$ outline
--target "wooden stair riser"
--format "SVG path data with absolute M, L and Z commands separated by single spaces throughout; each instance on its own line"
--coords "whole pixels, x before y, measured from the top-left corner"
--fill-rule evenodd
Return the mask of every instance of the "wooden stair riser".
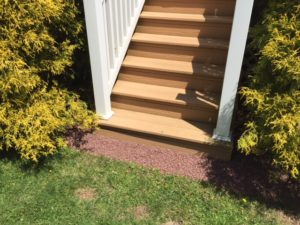
M 169 35 L 163 35 L 144 33 L 140 33 L 136 32 L 133 36 L 132 38 L 132 42 L 135 43 L 155 44 L 160 45 L 167 46 L 171 46 L 175 48 L 178 47 L 197 48 L 220 49 L 228 51 L 229 45 L 229 40 L 203 38 L 205 39 L 200 39 L 197 37 L 188 37 Z
M 215 123 L 217 118 L 218 111 L 213 109 L 203 108 L 198 108 L 196 109 L 191 106 L 178 105 L 165 102 L 154 101 L 150 100 L 140 99 L 132 97 L 128 97 L 119 95 L 112 94 L 112 104 L 113 108 L 117 108 L 121 109 L 130 110 L 138 112 L 147 113 L 155 115 L 171 117 L 173 118 L 184 119 L 194 121 L 198 121 L 208 123 Z
M 220 1 L 214 0 L 147 0 L 143 10 L 146 11 L 163 12 L 184 13 L 203 14 L 207 15 L 224 16 L 233 16 L 234 12 L 235 5 L 235 1 L 229 0 L 218 0 Z
M 159 86 L 147 84 L 132 82 L 125 81 L 119 80 L 115 86 L 113 90 L 114 95 L 124 96 L 133 98 L 138 99 L 150 101 L 157 102 L 164 104 L 169 104 L 181 106 L 185 106 L 196 109 L 203 108 L 217 110 L 220 100 L 218 94 L 203 92 L 196 90 L 190 90 L 178 88 L 174 88 L 163 86 Z
M 231 31 L 232 24 L 203 23 L 195 22 L 173 21 L 160 20 L 144 19 L 140 19 L 140 20 L 136 29 L 137 32 L 142 33 L 159 34 L 181 36 L 191 37 L 206 38 L 215 38 L 229 40 Z
M 162 45 L 153 44 L 137 43 L 132 42 L 128 51 L 128 55 L 138 56 L 145 57 L 157 58 L 181 61 L 188 61 L 197 62 L 205 64 L 216 64 L 223 65 L 226 63 L 227 55 L 227 50 L 219 49 L 204 48 L 198 47 L 199 48 L 174 46 Z
M 191 22 L 202 23 L 207 23 L 228 24 L 232 24 L 233 20 L 232 16 L 216 16 L 200 14 L 196 14 L 178 13 L 157 12 L 145 11 L 143 11 L 140 16 L 140 19 L 161 20 L 168 21 Z
M 166 72 L 171 73 L 184 74 L 193 78 L 203 77 L 207 76 L 213 78 L 223 79 L 224 75 L 225 68 L 223 65 L 205 64 L 191 62 L 183 61 L 178 61 L 162 59 L 149 58 L 143 57 L 133 56 L 127 55 L 123 63 L 123 67 L 126 68 L 143 69 L 150 70 L 158 72 Z
M 196 143 L 196 144 L 190 142 L 177 140 L 178 139 L 166 138 L 159 135 L 152 135 L 145 133 L 138 132 L 126 130 L 127 129 L 122 129 L 114 128 L 110 126 L 103 125 L 101 130 L 99 132 L 103 135 L 116 139 L 126 141 L 143 144 L 143 145 L 154 146 L 171 150 L 182 153 L 193 155 L 202 155 L 212 157 L 220 160 L 229 161 L 231 157 L 232 146 L 230 145 L 216 146 Z
M 156 85 L 165 86 L 169 87 L 182 88 L 198 90 L 208 92 L 221 93 L 223 81 L 223 79 L 213 79 L 205 76 L 193 78 L 184 74 L 180 74 L 164 72 L 160 72 L 148 70 L 128 68 L 122 68 L 118 79 L 122 80 L 135 82 Z

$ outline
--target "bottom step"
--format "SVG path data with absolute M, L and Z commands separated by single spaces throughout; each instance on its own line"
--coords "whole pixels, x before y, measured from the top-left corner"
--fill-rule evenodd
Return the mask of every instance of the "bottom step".
M 161 116 L 138 112 L 120 109 L 114 109 L 115 115 L 109 120 L 101 120 L 101 128 L 110 130 L 116 132 L 121 132 L 123 136 L 127 135 L 141 139 L 145 139 L 145 142 L 157 142 L 158 145 L 165 144 L 169 146 L 173 146 L 178 149 L 189 149 L 194 152 L 204 153 L 212 157 L 223 160 L 230 160 L 231 156 L 232 147 L 230 143 L 219 142 L 211 139 L 214 127 L 212 125 L 196 122 L 189 121 Z

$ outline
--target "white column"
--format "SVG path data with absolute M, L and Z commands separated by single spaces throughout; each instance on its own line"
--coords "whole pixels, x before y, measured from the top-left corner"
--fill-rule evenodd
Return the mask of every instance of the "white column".
M 231 141 L 231 126 L 234 108 L 237 92 L 245 50 L 249 28 L 252 12 L 254 0 L 237 0 L 236 4 L 234 17 L 230 43 L 226 67 L 224 80 L 221 99 L 217 125 L 216 129 L 215 129 L 213 138 L 223 141 Z
M 88 37 L 89 51 L 91 64 L 92 76 L 96 109 L 96 113 L 104 119 L 109 119 L 113 114 L 111 107 L 109 80 L 109 62 L 108 51 L 106 22 L 105 9 L 105 0 L 84 0 L 84 4 L 86 24 Z

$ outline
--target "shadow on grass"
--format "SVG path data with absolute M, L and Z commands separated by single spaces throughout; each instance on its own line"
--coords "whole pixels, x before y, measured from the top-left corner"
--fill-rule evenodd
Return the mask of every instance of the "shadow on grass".
M 209 182 L 220 188 L 227 190 L 232 194 L 239 197 L 248 198 L 251 200 L 255 200 L 264 204 L 269 208 L 279 209 L 290 215 L 300 217 L 300 180 L 297 181 L 292 179 L 287 175 L 282 175 L 282 171 L 276 170 L 272 164 L 272 156 L 266 154 L 261 156 L 257 156 L 253 155 L 249 156 L 240 153 L 234 148 L 232 159 L 230 162 L 223 162 L 210 159 L 206 169 Z M 240 95 L 238 97 L 235 120 L 233 123 L 233 141 L 235 148 L 237 148 L 237 142 L 243 131 L 243 125 L 246 120 L 248 112 L 243 105 Z
M 55 165 L 54 164 L 55 162 L 59 162 L 64 160 L 67 156 L 69 152 L 64 149 L 59 149 L 61 150 L 57 150 L 54 154 L 47 157 L 42 157 L 37 161 L 39 162 L 35 162 L 28 160 L 22 159 L 19 153 L 16 151 L 11 150 L 7 151 L 0 151 L 0 160 L 5 160 L 10 162 L 14 164 L 18 167 L 25 172 L 37 174 L 42 171 L 47 171 L 52 170 Z M 70 144 L 76 148 L 81 144 L 85 143 L 84 137 L 88 134 L 89 134 L 94 131 L 93 130 L 87 131 L 83 131 L 78 128 L 73 128 L 68 131 L 66 135 L 67 142 L 73 142 Z
M 4 160 L 5 161 L 10 162 L 23 171 L 29 174 L 39 174 L 40 172 L 53 170 L 55 166 L 54 163 L 58 161 L 62 161 L 65 159 L 66 155 L 66 150 L 65 152 L 63 148 L 62 150 L 58 150 L 55 154 L 47 157 L 44 157 L 40 158 L 38 162 L 35 162 L 23 159 L 20 156 L 16 151 L 4 151 L 0 152 L 0 160 Z
M 300 215 L 300 182 L 289 179 L 288 176 L 282 176 L 281 179 L 275 181 L 272 177 L 272 172 L 271 165 L 266 158 L 260 157 L 252 157 L 254 156 L 246 157 L 238 153 L 234 153 L 232 161 L 228 162 L 223 162 L 215 160 L 209 160 L 207 167 L 208 182 L 219 188 L 225 189 L 231 194 L 240 198 L 246 198 L 250 200 L 255 200 L 264 204 L 269 208 L 273 208 L 282 210 L 291 215 L 299 217 Z

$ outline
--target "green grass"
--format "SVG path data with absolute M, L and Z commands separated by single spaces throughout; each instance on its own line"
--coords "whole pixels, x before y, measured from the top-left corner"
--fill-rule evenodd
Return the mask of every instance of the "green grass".
M 217 189 L 206 183 L 201 183 L 178 177 L 161 175 L 158 171 L 142 168 L 138 166 L 114 161 L 69 150 L 64 150 L 59 157 L 48 161 L 40 169 L 25 168 L 19 161 L 0 160 L 0 224 L 4 225 L 31 224 L 29 225 L 42 224 L 61 225 L 72 224 L 88 225 L 97 224 L 113 225 L 140 224 L 161 224 L 171 221 L 183 222 L 183 224 L 206 224 L 210 225 L 217 224 L 241 224 L 245 225 L 250 224 L 280 224 L 280 219 L 275 212 L 258 203 L 236 198 L 225 192 Z M 76 194 L 78 189 L 86 188 L 94 189 L 96 196 L 89 200 L 83 200 Z M 147 207 L 147 213 L 137 218 L 134 211 L 137 206 Z

